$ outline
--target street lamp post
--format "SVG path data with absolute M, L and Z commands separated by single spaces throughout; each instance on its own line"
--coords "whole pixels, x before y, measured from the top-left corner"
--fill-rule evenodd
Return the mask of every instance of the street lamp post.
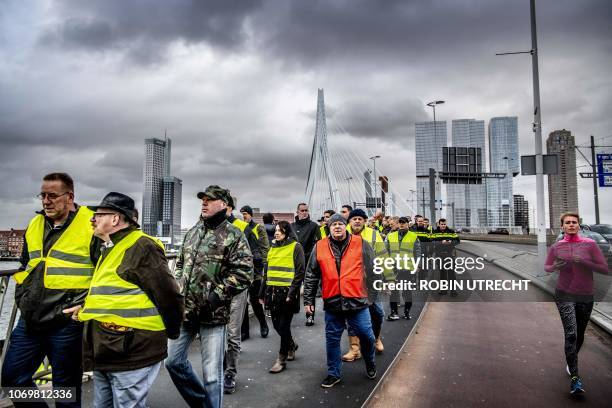
M 350 181 L 354 178 L 352 177 L 347 177 L 345 180 L 347 181 L 348 187 L 348 192 L 349 204 L 351 204 L 351 198 L 350 185 Z
M 377 191 L 377 184 L 376 165 L 376 159 L 381 158 L 381 156 L 380 155 L 376 155 L 369 158 L 374 161 L 373 162 L 373 166 L 374 188 L 375 210 L 375 214 L 378 210 Z
M 434 134 L 434 145 L 437 141 L 437 131 L 436 116 L 435 109 L 436 105 L 444 104 L 446 102 L 442 100 L 435 100 L 437 101 L 432 101 L 426 104 L 427 106 L 432 107 L 433 111 Z M 434 221 L 436 218 L 435 214 L 431 214 L 430 216 Z M 431 200 L 431 195 L 432 193 L 430 190 L 430 198 Z M 437 171 L 440 169 L 436 169 Z M 425 216 L 425 214 L 422 215 Z

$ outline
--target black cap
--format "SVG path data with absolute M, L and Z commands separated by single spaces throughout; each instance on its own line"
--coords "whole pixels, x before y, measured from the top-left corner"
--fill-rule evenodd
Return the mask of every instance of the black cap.
M 398 221 L 401 223 L 409 223 L 409 218 L 407 217 L 400 217 Z
M 134 215 L 135 207 L 134 200 L 130 197 L 124 194 L 116 192 L 109 192 L 103 199 L 101 203 L 97 206 L 88 206 L 89 209 L 95 212 L 100 208 L 106 208 L 114 210 L 126 216 L 130 222 L 138 227 L 140 225 L 133 219 Z
M 368 218 L 364 210 L 358 208 L 353 210 L 349 213 L 348 220 L 349 220 L 354 217 L 361 217 L 365 220 L 369 219 Z
M 253 216 L 253 210 L 251 206 L 245 205 L 240 210 L 241 213 L 245 212 L 249 214 L 251 216 Z
M 213 200 L 217 200 L 219 199 L 224 201 L 225 203 L 230 204 L 230 201 L 233 205 L 229 191 L 217 185 L 210 185 L 203 191 L 197 193 L 197 198 L 200 199 L 207 198 Z

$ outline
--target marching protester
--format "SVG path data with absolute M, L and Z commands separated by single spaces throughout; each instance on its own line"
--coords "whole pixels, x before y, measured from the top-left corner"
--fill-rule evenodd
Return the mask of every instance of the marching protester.
M 16 282 L 15 293 L 15 302 L 20 312 L 20 317 L 12 333 L 2 368 L 1 387 L 36 387 L 32 377 L 46 356 L 53 368 L 53 382 L 55 387 L 75 387 L 76 402 L 56 402 L 56 407 L 81 407 L 82 361 L 82 341 L 83 325 L 61 311 L 83 303 L 93 275 L 94 267 L 100 255 L 101 240 L 93 235 L 90 220 L 94 211 L 74 203 L 74 181 L 67 173 L 50 173 L 43 177 L 39 198 L 42 208 L 31 220 L 26 230 L 19 270 L 14 276 Z M 15 401 L 16 408 L 33 404 Z M 47 405 L 41 401 L 42 407 Z
M 333 210 L 325 210 L 323 214 L 322 221 L 323 219 L 322 224 L 320 227 L 320 238 L 324 238 L 329 235 L 329 228 L 327 224 L 329 219 L 336 212 Z
M 290 225 L 287 221 L 280 221 L 276 226 L 275 240 L 268 253 L 267 266 L 260 292 L 260 302 L 270 309 L 273 326 L 281 338 L 279 353 L 276 361 L 269 371 L 273 373 L 279 373 L 285 369 L 287 361 L 294 360 L 298 345 L 292 336 L 291 329 L 291 323 L 294 314 L 299 312 L 300 287 L 304 278 L 305 265 L 304 250 L 296 240 Z
M 221 407 L 224 390 L 224 373 L 223 366 L 225 345 L 226 326 L 230 319 L 230 309 L 232 298 L 246 291 L 250 285 L 253 278 L 253 263 L 251 250 L 244 234 L 227 220 L 226 209 L 232 199 L 228 191 L 216 185 L 212 185 L 196 195 L 202 202 L 201 216 L 197 224 L 187 232 L 176 262 L 175 276 L 181 285 L 185 299 L 185 316 L 178 339 L 169 341 L 168 350 L 169 355 L 165 365 L 176 387 L 189 406 Z M 200 338 L 203 374 L 202 381 L 196 374 L 187 358 L 189 347 L 198 334 Z M 240 316 L 244 315 L 240 308 Z
M 345 220 L 349 220 L 348 219 L 350 213 L 353 209 L 353 207 L 347 204 L 346 204 L 342 206 L 341 209 L 340 213 Z
M 262 218 L 266 232 L 269 241 L 269 245 L 271 245 L 272 241 L 274 240 L 275 228 L 275 222 L 274 216 L 272 213 L 268 212 L 268 213 L 263 214 Z
M 319 227 L 316 223 L 310 220 L 309 209 L 308 205 L 305 203 L 298 203 L 295 222 L 291 223 L 291 227 L 296 234 L 299 242 L 303 247 L 306 259 L 309 258 L 316 243 L 321 237 Z M 306 310 L 306 326 L 310 326 L 314 325 L 315 310 L 313 306 L 312 311 Z
M 576 213 L 563 213 L 560 218 L 564 238 L 553 244 L 549 249 L 545 263 L 545 271 L 550 272 L 559 272 L 555 293 L 555 300 L 560 316 L 564 331 L 565 341 L 566 370 L 570 378 L 570 394 L 576 394 L 584 393 L 584 387 L 578 369 L 578 354 L 584 341 L 584 336 L 594 304 L 594 297 L 593 272 L 609 274 L 608 264 L 598 245 L 592 239 L 580 236 L 580 216 Z
M 386 258 L 388 254 L 383 238 L 377 230 L 364 226 L 368 215 L 361 209 L 354 209 L 349 215 L 348 219 L 349 223 L 346 230 L 354 235 L 358 235 L 371 246 L 377 258 Z M 378 293 L 375 292 L 376 297 L 372 299 L 369 309 L 375 341 L 375 348 L 378 353 L 383 353 L 384 347 L 380 335 L 384 318 L 384 311 L 382 302 L 378 300 Z M 359 339 L 355 334 L 351 327 L 348 328 L 349 349 L 347 353 L 342 356 L 342 360 L 347 362 L 354 361 L 361 358 L 361 352 Z M 393 270 L 386 270 L 383 274 L 384 281 L 389 282 L 394 280 Z
M 126 407 L 146 407 L 149 390 L 158 374 L 162 362 L 167 356 L 167 340 L 178 338 L 184 310 L 183 299 L 178 285 L 169 269 L 162 242 L 143 233 L 134 219 L 134 199 L 120 193 L 112 192 L 107 194 L 98 206 L 88 208 L 94 212 L 91 218 L 94 234 L 103 241 L 101 258 L 97 263 L 82 310 L 80 305 L 63 310 L 73 314 L 74 319 L 86 322 L 83 339 L 84 366 L 86 371 L 93 371 L 94 391 L 94 407 L 99 408 Z
M 254 222 L 253 217 L 253 209 L 249 206 L 245 204 L 240 210 L 244 220 L 255 236 L 258 242 L 258 247 L 261 254 L 261 262 L 254 258 L 255 273 L 253 282 L 248 290 L 248 298 L 255 316 L 260 324 L 260 333 L 261 337 L 266 338 L 269 332 L 269 328 L 267 324 L 265 314 L 262 306 L 259 302 L 259 293 L 261 288 L 263 271 L 267 260 L 267 255 L 270 245 L 265 228 L 261 225 Z M 250 325 L 248 311 L 248 305 L 246 305 L 241 330 L 241 338 L 250 338 Z
M 446 258 L 455 258 L 455 248 L 460 242 L 457 233 L 452 229 L 447 227 L 447 220 L 443 218 L 439 218 L 437 225 L 437 228 L 432 232 L 431 237 L 434 247 L 434 253 L 437 258 L 442 258 L 442 263 L 440 271 L 440 280 L 452 282 L 456 280 L 454 268 L 443 268 L 447 263 L 443 260 Z M 457 292 L 452 288 L 450 294 L 452 297 L 457 296 Z M 439 292 L 439 294 L 445 295 L 448 291 L 444 290 Z
M 224 379 L 224 392 L 230 394 L 236 392 L 236 378 L 238 370 L 238 360 L 241 350 L 241 343 L 250 337 L 248 332 L 242 332 L 242 327 L 247 306 L 249 292 L 248 290 L 233 297 L 231 301 L 230 316 L 227 326 L 227 346 L 224 361 L 225 372 Z M 239 228 L 241 232 L 245 235 L 251 251 L 254 269 L 253 280 L 249 286 L 250 287 L 256 279 L 260 279 L 263 272 L 263 261 L 261 254 L 258 238 L 253 230 L 246 221 L 236 218 L 233 214 L 236 199 L 229 194 L 229 200 L 227 204 L 226 213 L 228 221 L 233 225 Z M 262 337 L 266 337 L 269 331 L 264 317 L 263 321 L 265 325 L 262 329 Z
M 425 222 L 425 217 L 416 214 L 415 218 L 415 222 L 410 230 L 415 233 L 418 238 L 423 257 L 426 259 L 433 256 L 433 247 L 431 241 L 431 234 L 428 226 Z M 424 262 L 425 265 L 422 269 L 427 273 L 433 273 L 427 266 L 427 262 Z
M 376 368 L 374 358 L 374 338 L 369 310 L 369 290 L 375 277 L 373 272 L 374 252 L 369 244 L 358 235 L 347 234 L 346 221 L 340 214 L 335 214 L 329 220 L 330 236 L 318 241 L 307 264 L 304 286 L 304 305 L 307 310 L 313 311 L 317 288 L 321 282 L 326 324 L 325 328 L 327 363 L 327 376 L 320 385 L 325 388 L 332 387 L 340 381 L 342 364 L 340 346 L 342 334 L 347 324 L 360 341 L 361 351 L 365 361 L 367 377 L 373 380 L 376 376 Z
M 418 259 L 421 255 L 421 247 L 416 234 L 409 230 L 409 219 L 406 217 L 400 217 L 398 221 L 399 227 L 397 231 L 390 232 L 387 236 L 386 241 L 387 249 L 390 257 L 394 258 L 399 255 L 403 259 L 405 255 L 409 260 L 408 265 L 408 269 L 400 269 L 395 265 L 396 280 L 400 281 L 404 280 L 412 282 L 416 281 L 416 271 L 413 271 L 414 267 L 411 258 Z M 399 292 L 395 290 L 391 293 L 390 302 L 390 307 L 391 311 L 386 320 L 392 321 L 399 320 L 398 308 L 399 300 Z M 401 291 L 404 304 L 403 319 L 411 320 L 410 310 L 412 306 L 412 290 L 406 289 Z

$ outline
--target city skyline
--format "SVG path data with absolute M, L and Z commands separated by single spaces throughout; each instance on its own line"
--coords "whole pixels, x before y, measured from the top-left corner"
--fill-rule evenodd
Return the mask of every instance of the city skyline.
M 382 155 L 376 166 L 407 199 L 416 188 L 415 123 L 433 120 L 427 101 L 446 100 L 436 111 L 437 120 L 518 116 L 519 155 L 534 154 L 531 67 L 529 56 L 495 56 L 497 52 L 529 50 L 530 41 L 528 2 L 481 1 L 403 2 L 283 2 L 282 6 L 272 1 L 229 3 L 213 7 L 205 2 L 186 3 L 176 7 L 166 2 L 72 1 L 43 1 L 30 4 L 7 0 L 0 11 L 0 138 L 1 144 L 0 229 L 23 228 L 41 203 L 36 198 L 43 174 L 64 170 L 75 178 L 76 200 L 78 204 L 96 204 L 108 191 L 120 191 L 133 197 L 142 209 L 142 139 L 163 136 L 166 128 L 173 141 L 173 171 L 183 179 L 182 227 L 194 225 L 201 205 L 194 195 L 209 183 L 228 186 L 240 201 L 267 210 L 292 211 L 303 198 L 315 125 L 316 89 L 325 87 L 329 144 L 363 150 L 365 156 Z M 578 145 L 586 145 L 592 133 L 598 145 L 612 145 L 612 127 L 609 71 L 612 63 L 609 29 L 612 5 L 604 0 L 581 1 L 538 1 L 538 30 L 543 136 L 557 129 L 571 129 Z M 579 207 L 585 220 L 593 221 L 593 197 L 591 180 L 578 179 Z M 534 203 L 533 176 L 518 176 L 514 179 L 514 191 Z M 600 202 L 612 199 L 612 189 L 600 189 Z M 612 223 L 612 215 L 602 211 L 602 222 Z M 579 156 L 576 164 L 583 172 L 586 162 Z

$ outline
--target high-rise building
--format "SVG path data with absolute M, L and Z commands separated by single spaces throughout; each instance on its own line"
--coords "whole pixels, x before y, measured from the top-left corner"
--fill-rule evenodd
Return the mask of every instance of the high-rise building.
M 436 207 L 436 214 L 432 215 L 430 209 L 430 198 L 429 169 L 432 168 L 438 172 L 442 171 L 442 148 L 447 146 L 447 126 L 445 121 L 435 121 L 428 122 L 417 122 L 415 125 L 415 148 L 416 156 L 417 206 L 416 210 L 429 219 L 432 224 L 441 216 L 440 208 L 440 204 L 442 197 L 442 191 L 439 178 L 436 179 L 435 191 Z
M 170 176 L 171 140 L 167 138 L 162 139 L 152 138 L 145 139 L 145 156 L 143 176 L 144 187 L 143 192 L 141 225 L 143 232 L 152 235 L 170 237 L 172 244 L 178 244 L 173 241 L 173 236 L 179 237 L 180 232 L 182 183 L 180 179 Z
M 502 179 L 486 179 L 487 201 L 488 215 L 487 219 L 489 227 L 510 227 L 514 221 L 513 208 L 513 177 L 519 174 L 518 127 L 518 117 L 493 117 L 489 123 L 489 155 L 490 171 L 494 173 L 505 173 L 506 177 Z
M 455 209 L 451 217 L 454 228 L 473 227 L 486 227 L 486 192 L 484 183 L 477 184 L 447 184 L 447 202 Z M 485 146 L 485 126 L 483 120 L 466 119 L 452 120 L 452 147 L 477 148 L 484 152 Z M 482 154 L 482 172 L 486 167 L 486 161 Z
M 514 225 L 519 226 L 526 230 L 529 226 L 529 208 L 528 201 L 525 200 L 523 195 L 513 195 L 514 207 Z
M 570 131 L 564 129 L 551 132 L 546 142 L 547 150 L 548 154 L 558 154 L 558 174 L 548 175 L 548 187 L 549 207 L 550 227 L 554 229 L 560 229 L 560 216 L 565 212 L 578 212 L 578 199 L 577 184 L 575 140 Z
M 163 178 L 163 187 L 162 236 L 169 237 L 171 238 L 171 244 L 177 246 L 181 244 L 181 212 L 182 190 L 182 180 L 175 177 L 169 176 Z

